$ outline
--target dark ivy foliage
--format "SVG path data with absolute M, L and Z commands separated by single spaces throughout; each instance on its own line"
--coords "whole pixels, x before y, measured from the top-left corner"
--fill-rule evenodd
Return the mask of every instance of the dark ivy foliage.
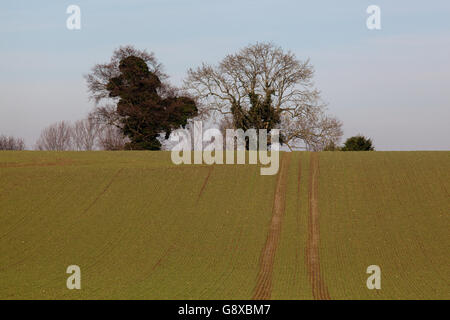
M 280 113 L 272 106 L 272 96 L 273 92 L 268 92 L 263 99 L 260 94 L 253 93 L 249 93 L 250 106 L 249 110 L 243 109 L 240 105 L 236 103 L 232 105 L 231 110 L 233 116 L 234 128 L 241 128 L 245 131 L 249 129 L 267 129 L 269 133 L 275 126 L 280 123 Z M 248 140 L 246 143 L 246 147 L 248 150 Z
M 110 79 L 106 87 L 109 92 L 109 96 L 114 98 L 118 96 L 117 113 L 121 117 L 123 132 L 130 140 L 126 147 L 127 149 L 138 150 L 161 150 L 161 144 L 158 137 L 161 132 L 166 133 L 166 138 L 170 135 L 171 131 L 180 127 L 185 127 L 189 118 L 196 116 L 198 112 L 195 101 L 190 98 L 171 94 L 166 97 L 162 97 L 159 93 L 162 84 L 158 76 L 151 72 L 143 59 L 133 56 L 128 56 L 120 61 L 119 69 L 120 75 Z
M 248 129 L 267 129 L 269 130 L 275 127 L 280 121 L 280 115 L 272 105 L 272 100 L 271 93 L 269 93 L 262 99 L 260 95 L 254 93 L 250 93 L 249 98 L 251 105 L 249 111 L 245 110 L 239 105 L 237 103 L 232 106 L 231 111 L 233 115 L 234 126 L 237 128 L 242 128 L 244 131 Z

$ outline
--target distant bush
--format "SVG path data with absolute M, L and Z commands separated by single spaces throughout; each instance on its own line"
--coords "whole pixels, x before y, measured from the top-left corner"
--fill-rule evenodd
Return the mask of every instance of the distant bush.
M 21 138 L 17 138 L 10 136 L 1 135 L 0 138 L 0 150 L 14 150 L 16 151 L 25 149 L 25 143 L 23 139 Z
M 344 146 L 340 149 L 343 151 L 373 151 L 375 150 L 373 144 L 372 145 L 372 140 L 361 135 L 359 135 L 349 138 L 345 141 Z

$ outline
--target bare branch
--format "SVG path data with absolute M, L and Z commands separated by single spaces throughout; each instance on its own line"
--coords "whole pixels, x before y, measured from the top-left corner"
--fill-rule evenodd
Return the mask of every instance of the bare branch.
M 234 126 L 243 122 L 236 121 L 236 117 L 249 117 L 249 111 L 261 97 L 266 97 L 265 103 L 270 102 L 270 107 L 275 111 L 275 120 L 282 119 L 279 123 L 285 143 L 289 143 L 287 147 L 298 144 L 297 140 L 303 141 L 307 148 L 319 149 L 330 140 L 339 140 L 342 134 L 341 124 L 337 119 L 325 115 L 325 105 L 320 98 L 320 93 L 313 85 L 314 70 L 309 60 L 301 61 L 290 51 L 286 52 L 271 43 L 258 43 L 245 47 L 236 54 L 228 55 L 216 66 L 204 64 L 198 68 L 189 70 L 187 78 L 184 83 L 184 89 L 197 99 L 200 109 L 207 109 L 212 116 L 232 114 Z M 267 127 L 267 123 L 253 123 L 249 125 Z M 230 120 L 225 118 L 228 126 Z
M 39 139 L 36 144 L 36 150 L 44 150 L 61 151 L 70 150 L 72 147 L 72 128 L 70 124 L 64 120 L 60 122 L 56 123 L 49 126 L 42 131 Z

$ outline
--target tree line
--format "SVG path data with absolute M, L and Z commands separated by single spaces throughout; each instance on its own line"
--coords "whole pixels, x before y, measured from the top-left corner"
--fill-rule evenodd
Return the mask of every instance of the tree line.
M 90 99 L 94 101 L 96 107 L 87 117 L 72 124 L 62 121 L 45 128 L 40 135 L 35 148 L 39 150 L 161 150 L 172 132 L 180 128 L 190 128 L 193 120 L 202 120 L 222 129 L 264 129 L 268 130 L 279 129 L 281 134 L 281 142 L 291 150 L 302 149 L 313 151 L 332 150 L 373 150 L 372 141 L 360 135 L 347 140 L 343 147 L 339 146 L 343 133 L 341 120 L 327 113 L 327 106 L 313 82 L 314 69 L 309 60 L 299 60 L 291 51 L 286 51 L 272 43 L 256 43 L 226 56 L 215 65 L 204 63 L 200 66 L 189 70 L 181 88 L 172 86 L 167 75 L 153 53 L 127 46 L 115 49 L 109 62 L 95 65 L 85 77 Z
M 323 150 L 329 145 L 338 143 L 342 136 L 342 123 L 335 117 L 326 113 L 326 107 L 313 83 L 314 70 L 309 60 L 301 61 L 294 54 L 271 43 L 258 43 L 245 47 L 235 54 L 228 55 L 216 65 L 203 64 L 195 69 L 189 69 L 182 88 L 172 87 L 162 67 L 153 54 L 128 46 L 117 49 L 108 63 L 95 65 L 86 77 L 90 98 L 97 104 L 94 114 L 101 123 L 118 127 L 129 140 L 125 148 L 136 150 L 144 149 L 153 150 L 161 150 L 161 138 L 167 138 L 174 129 L 189 127 L 191 119 L 207 120 L 223 130 L 230 129 L 265 129 L 269 131 L 273 129 L 281 129 L 281 142 L 291 149 L 300 148 L 317 151 Z
M 1 135 L 0 138 L 0 150 L 6 150 L 17 151 L 24 150 L 25 148 L 25 144 L 24 139 L 11 136 Z
M 37 150 L 65 151 L 72 150 L 80 151 L 103 150 L 123 150 L 127 140 L 117 128 L 109 126 L 104 126 L 99 123 L 90 115 L 85 119 L 79 120 L 72 124 L 67 121 L 62 121 L 52 124 L 44 129 L 36 143 L 35 148 Z

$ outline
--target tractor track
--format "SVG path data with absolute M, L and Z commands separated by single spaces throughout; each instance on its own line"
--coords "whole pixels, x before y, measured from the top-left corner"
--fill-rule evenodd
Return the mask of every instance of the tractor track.
M 123 168 L 120 168 L 113 176 L 108 183 L 104 188 L 95 198 L 83 212 L 82 215 L 85 215 L 97 202 L 108 190 L 111 186 L 117 177 L 123 170 Z
M 214 168 L 213 166 L 210 166 L 208 173 L 198 194 L 197 199 L 197 204 L 201 198 L 202 195 L 205 189 L 211 174 Z
M 319 300 L 331 300 L 327 287 L 321 274 L 320 266 L 319 243 L 320 245 L 319 232 L 319 220 L 318 197 L 318 187 L 319 161 L 318 154 L 314 152 L 315 153 L 311 153 L 310 164 L 309 199 L 309 212 L 308 233 L 308 237 L 306 251 L 306 260 L 309 278 L 314 299 Z
M 273 268 L 278 244 L 281 232 L 282 220 L 284 213 L 288 174 L 287 174 L 291 157 L 291 153 L 285 153 L 281 161 L 281 167 L 278 174 L 276 187 L 273 204 L 273 213 L 266 242 L 261 255 L 260 262 L 260 269 L 257 278 L 257 282 L 252 299 L 259 300 L 267 300 L 271 298 Z

